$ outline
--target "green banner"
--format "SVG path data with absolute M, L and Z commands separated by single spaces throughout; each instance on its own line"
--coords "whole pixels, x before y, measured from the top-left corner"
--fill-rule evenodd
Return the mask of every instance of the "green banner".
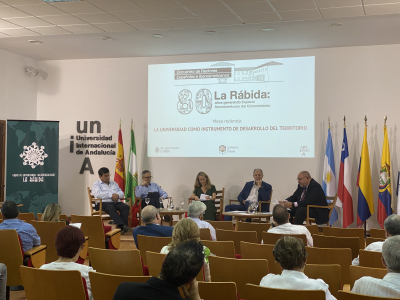
M 20 212 L 27 212 L 42 213 L 48 204 L 58 202 L 58 175 L 59 153 L 59 122 L 53 121 L 39 121 L 7 120 L 7 158 L 6 181 L 6 202 L 11 200 L 24 205 L 18 208 Z

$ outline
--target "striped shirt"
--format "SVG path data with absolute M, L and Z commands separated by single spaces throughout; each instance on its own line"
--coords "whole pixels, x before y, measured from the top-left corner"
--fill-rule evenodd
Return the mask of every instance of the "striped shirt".
M 381 297 L 400 298 L 400 273 L 389 272 L 391 273 L 386 274 L 384 278 L 380 279 L 367 276 L 361 278 L 356 281 L 351 292 L 354 293 L 366 295 L 370 296 Z

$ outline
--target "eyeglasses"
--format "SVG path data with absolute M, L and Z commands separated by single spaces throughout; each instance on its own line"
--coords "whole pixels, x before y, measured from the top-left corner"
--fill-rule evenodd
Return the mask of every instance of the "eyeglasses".
M 298 178 L 295 180 L 299 181 L 303 179 L 304 178 L 306 178 L 306 176 L 305 176 L 301 178 Z
M 153 176 L 149 176 L 147 177 L 142 177 L 146 179 L 151 179 L 152 177 Z

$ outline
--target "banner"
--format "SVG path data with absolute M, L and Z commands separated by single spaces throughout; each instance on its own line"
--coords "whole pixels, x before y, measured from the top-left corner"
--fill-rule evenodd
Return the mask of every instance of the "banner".
M 59 121 L 39 121 L 7 120 L 7 148 L 6 191 L 6 201 L 14 201 L 18 204 L 24 204 L 19 209 L 20 212 L 27 212 L 42 213 L 48 204 L 58 202 L 58 176 L 59 154 Z

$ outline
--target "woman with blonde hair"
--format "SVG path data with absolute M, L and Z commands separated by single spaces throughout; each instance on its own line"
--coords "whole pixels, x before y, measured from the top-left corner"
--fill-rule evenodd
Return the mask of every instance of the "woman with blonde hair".
M 165 246 L 161 249 L 160 253 L 167 254 L 173 249 L 179 245 L 185 243 L 189 241 L 200 241 L 200 231 L 198 225 L 192 220 L 187 218 L 179 221 L 175 226 L 173 230 L 171 243 L 169 245 Z M 203 266 L 205 281 L 211 281 L 210 271 L 209 269 L 208 258 L 210 254 L 210 251 L 207 247 L 203 246 L 204 252 L 204 262 Z
M 56 203 L 51 203 L 47 205 L 42 216 L 41 221 L 52 222 L 58 222 L 60 221 L 59 218 L 61 214 L 61 207 Z
M 211 184 L 210 180 L 207 174 L 203 172 L 199 172 L 196 177 L 194 186 L 194 190 L 190 198 L 191 200 L 199 201 L 201 197 L 203 202 L 207 208 L 203 216 L 203 220 L 209 220 L 214 221 L 216 217 L 216 212 L 215 201 L 217 192 L 215 186 Z

